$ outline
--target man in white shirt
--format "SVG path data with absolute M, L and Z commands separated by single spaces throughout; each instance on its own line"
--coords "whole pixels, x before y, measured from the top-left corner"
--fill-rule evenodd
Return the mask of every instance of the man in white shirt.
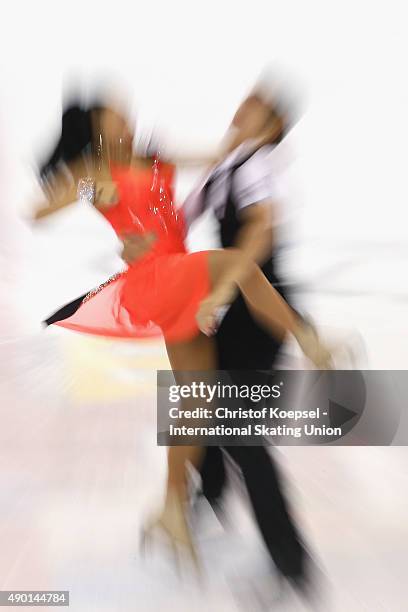
M 222 246 L 239 248 L 260 265 L 268 280 L 283 294 L 283 289 L 275 271 L 276 238 L 274 217 L 279 197 L 279 179 L 273 172 L 271 165 L 271 153 L 290 127 L 293 108 L 270 83 L 261 82 L 240 106 L 233 120 L 229 150 L 222 161 L 211 170 L 205 180 L 186 200 L 183 209 L 188 226 L 210 207 L 218 221 Z M 224 448 L 242 472 L 258 525 L 271 556 L 281 574 L 299 586 L 304 584 L 307 555 L 291 519 L 272 458 L 264 446 L 229 446 Z M 271 371 L 284 337 L 274 339 L 254 321 L 240 295 L 228 309 L 220 324 L 215 338 L 218 352 L 219 369 L 229 370 L 236 383 L 257 384 L 265 382 L 265 372 Z M 207 447 L 201 472 L 204 495 L 214 507 L 221 497 L 226 478 L 223 453 L 219 447 Z M 140 255 L 141 244 L 130 239 L 125 244 L 123 256 L 128 262 Z M 247 372 L 241 380 L 236 376 L 238 370 Z

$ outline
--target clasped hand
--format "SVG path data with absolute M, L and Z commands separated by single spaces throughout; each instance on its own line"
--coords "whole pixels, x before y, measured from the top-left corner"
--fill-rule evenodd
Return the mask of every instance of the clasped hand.
M 121 236 L 123 247 L 121 255 L 122 259 L 127 263 L 130 264 L 144 256 L 151 248 L 152 244 L 156 241 L 156 235 L 152 232 L 147 232 L 143 234 L 126 234 Z

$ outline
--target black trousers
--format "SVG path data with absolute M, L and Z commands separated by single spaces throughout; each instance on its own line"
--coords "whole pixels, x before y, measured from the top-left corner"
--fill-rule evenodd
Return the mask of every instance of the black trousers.
M 269 553 L 280 572 L 286 576 L 300 576 L 303 571 L 305 553 L 299 534 L 291 518 L 287 502 L 283 494 L 279 475 L 272 457 L 265 446 L 230 446 L 223 448 L 239 468 L 242 473 L 256 520 Z M 216 336 L 220 369 L 232 370 L 232 377 L 239 377 L 239 370 L 247 370 L 243 383 L 248 384 L 249 375 L 253 384 L 263 384 L 266 375 L 259 370 L 270 371 L 276 361 L 281 344 L 269 336 L 252 318 L 243 300 L 240 296 L 230 308 L 225 317 Z M 221 496 L 226 480 L 226 473 L 222 448 L 214 446 L 206 448 L 201 470 L 203 495 L 213 504 Z

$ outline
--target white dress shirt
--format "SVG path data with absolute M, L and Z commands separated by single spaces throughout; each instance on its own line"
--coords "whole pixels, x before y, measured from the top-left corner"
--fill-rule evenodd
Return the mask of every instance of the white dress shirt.
M 273 170 L 273 155 L 274 145 L 264 145 L 259 149 L 235 171 L 232 186 L 232 192 L 238 211 L 254 204 L 270 204 L 277 201 L 280 196 L 279 180 Z M 187 198 L 183 206 L 183 210 L 188 228 L 203 211 L 203 199 L 204 195 L 203 188 L 207 181 L 211 179 L 213 181 L 208 190 L 206 205 L 206 210 L 210 207 L 218 220 L 223 218 L 224 213 L 230 187 L 230 169 L 237 163 L 249 155 L 253 146 L 249 141 L 239 146 L 232 152 L 219 164 L 206 174 L 197 186 Z

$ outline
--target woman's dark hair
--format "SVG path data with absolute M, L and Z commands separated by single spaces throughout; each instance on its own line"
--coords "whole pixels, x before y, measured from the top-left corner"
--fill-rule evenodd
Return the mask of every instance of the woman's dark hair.
M 62 120 L 61 135 L 57 144 L 45 163 L 40 166 L 39 172 L 42 180 L 46 180 L 54 174 L 59 164 L 71 162 L 83 153 L 90 151 L 93 142 L 92 115 L 93 111 L 101 110 L 101 106 L 96 104 L 86 109 L 77 104 L 69 106 L 63 113 Z

